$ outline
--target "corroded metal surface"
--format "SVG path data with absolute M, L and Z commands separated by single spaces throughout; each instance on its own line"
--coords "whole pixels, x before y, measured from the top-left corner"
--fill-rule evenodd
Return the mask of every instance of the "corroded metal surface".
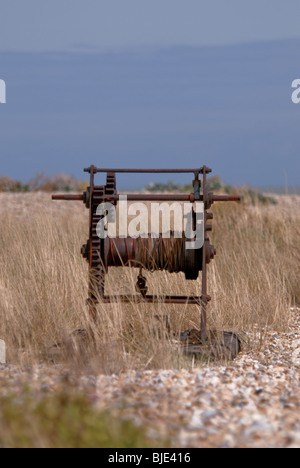
M 211 298 L 207 293 L 207 266 L 216 254 L 216 249 L 211 245 L 208 235 L 212 228 L 208 221 L 212 219 L 213 215 L 207 211 L 214 202 L 227 201 L 240 201 L 238 196 L 214 194 L 207 189 L 207 176 L 212 170 L 206 166 L 192 169 L 102 169 L 92 166 L 83 170 L 90 174 L 90 187 L 82 194 L 54 194 L 52 200 L 82 201 L 89 210 L 89 238 L 80 251 L 89 264 L 89 306 L 92 317 L 96 318 L 97 311 L 96 306 L 99 301 L 107 303 L 116 301 L 127 302 L 159 302 L 179 304 L 199 304 L 201 311 L 200 335 L 202 342 L 208 338 L 206 323 L 207 304 Z M 200 248 L 186 249 L 186 239 L 184 235 L 179 238 L 171 233 L 168 239 L 161 235 L 154 238 L 150 235 L 136 238 L 128 237 L 100 238 L 97 232 L 97 227 L 103 216 L 98 213 L 98 206 L 104 203 L 110 203 L 116 206 L 119 200 L 119 195 L 116 188 L 116 173 L 190 173 L 194 175 L 193 184 L 194 193 L 154 194 L 126 194 L 127 201 L 170 202 L 182 202 L 189 203 L 193 206 L 196 201 L 203 202 L 204 209 L 203 218 L 204 241 Z M 201 296 L 178 296 L 174 295 L 158 296 L 147 294 L 146 278 L 142 274 L 141 268 L 152 271 L 163 270 L 173 273 L 184 272 L 187 280 L 194 280 L 198 278 L 200 271 L 202 282 Z M 105 276 L 109 268 L 122 266 L 136 267 L 140 269 L 136 287 L 137 295 L 119 295 L 117 291 L 110 295 L 105 295 Z M 100 186 L 95 185 L 95 173 L 106 173 L 106 185 Z

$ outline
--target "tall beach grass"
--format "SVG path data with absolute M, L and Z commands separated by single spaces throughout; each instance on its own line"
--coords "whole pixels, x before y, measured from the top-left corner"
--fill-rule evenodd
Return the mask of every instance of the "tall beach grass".
M 135 369 L 190 366 L 191 362 L 179 352 L 176 340 L 180 332 L 200 326 L 200 308 L 196 306 L 153 304 L 99 304 L 96 323 L 91 321 L 86 303 L 88 283 L 88 270 L 86 261 L 80 256 L 80 248 L 88 236 L 88 211 L 81 205 L 71 204 L 69 209 L 59 209 L 61 202 L 54 206 L 48 195 L 44 195 L 45 203 L 34 210 L 17 214 L 8 208 L 0 212 L 0 337 L 6 341 L 8 361 L 17 364 L 48 361 L 49 357 L 47 351 L 54 343 L 63 343 L 53 348 L 53 360 L 62 358 L 61 349 L 67 350 L 65 357 L 82 368 L 96 367 L 98 371 L 109 373 Z M 217 250 L 217 255 L 208 267 L 208 291 L 212 298 L 208 308 L 208 327 L 219 330 L 231 330 L 239 333 L 247 349 L 259 346 L 263 330 L 268 327 L 285 331 L 288 326 L 290 305 L 300 300 L 299 277 L 300 253 L 300 221 L 299 198 L 295 197 L 298 209 L 292 204 L 262 205 L 226 203 L 213 205 L 214 219 L 210 238 Z M 201 294 L 201 280 L 187 282 L 183 274 L 169 274 L 165 272 L 146 273 L 150 294 Z M 125 268 L 111 268 L 107 277 L 106 292 L 133 293 L 138 270 Z M 93 330 L 94 339 L 89 341 L 84 334 L 72 335 L 73 330 Z M 164 333 L 164 315 L 170 317 L 171 337 Z M 35 194 L 26 194 L 34 205 Z M 21 201 L 22 194 L 15 194 Z

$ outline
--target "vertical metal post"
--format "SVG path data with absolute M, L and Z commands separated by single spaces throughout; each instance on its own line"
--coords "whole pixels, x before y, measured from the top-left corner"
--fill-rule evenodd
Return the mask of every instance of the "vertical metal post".
M 206 165 L 203 168 L 203 191 L 204 213 L 204 240 L 202 252 L 202 288 L 201 311 L 201 328 L 200 326 L 201 334 L 201 340 L 204 341 L 207 337 L 207 314 L 206 310 L 207 306 L 207 269 L 206 256 L 207 246 L 206 233 L 207 211 L 206 212 L 207 206 L 207 188 L 206 169 Z
M 89 299 L 88 297 L 89 309 L 90 315 L 95 322 L 96 316 L 96 306 L 97 300 L 95 294 L 95 284 L 93 266 L 92 264 L 93 260 L 93 237 L 92 232 L 93 224 L 92 226 L 93 220 L 93 202 L 94 182 L 95 166 L 91 165 L 88 171 L 90 174 L 90 194 L 89 217 L 89 256 L 90 254 L 89 261 Z

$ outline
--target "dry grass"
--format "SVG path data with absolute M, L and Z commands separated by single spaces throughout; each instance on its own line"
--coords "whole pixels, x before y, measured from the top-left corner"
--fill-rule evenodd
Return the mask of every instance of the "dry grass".
M 154 315 L 169 315 L 174 334 L 189 328 L 199 328 L 200 309 L 196 306 L 128 304 L 99 305 L 97 325 L 91 323 L 86 305 L 87 289 L 87 265 L 80 255 L 80 247 L 86 241 L 88 212 L 80 203 L 51 202 L 49 195 L 26 194 L 27 205 L 24 206 L 24 194 L 9 195 L 1 193 L 0 264 L 0 337 L 6 341 L 9 362 L 24 364 L 50 359 L 44 352 L 52 343 L 63 342 L 65 347 L 52 348 L 52 357 L 63 355 L 82 367 L 108 373 L 132 369 L 187 367 L 193 364 L 178 352 L 178 348 L 165 336 L 163 323 L 156 319 Z M 300 219 L 299 198 L 295 197 L 296 207 L 285 199 L 276 206 L 249 206 L 233 204 L 216 204 L 213 209 L 215 215 L 213 232 L 210 237 L 217 250 L 217 258 L 208 266 L 209 280 L 208 290 L 212 297 L 208 312 L 209 327 L 220 330 L 232 330 L 240 333 L 246 347 L 258 347 L 266 325 L 280 330 L 288 327 L 290 303 L 300 300 L 299 279 L 300 251 Z M 201 280 L 186 282 L 183 275 L 161 272 L 147 273 L 149 293 L 200 294 Z M 117 289 L 119 293 L 134 292 L 137 270 L 113 269 L 108 274 L 107 292 Z M 84 329 L 94 328 L 95 341 L 88 340 L 83 334 L 70 337 L 70 333 L 77 328 Z

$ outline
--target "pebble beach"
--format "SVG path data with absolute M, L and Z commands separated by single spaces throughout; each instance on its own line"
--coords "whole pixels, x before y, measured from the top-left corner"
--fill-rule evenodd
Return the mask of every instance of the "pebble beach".
M 136 424 L 145 426 L 151 437 L 167 439 L 173 448 L 300 448 L 300 308 L 292 308 L 289 331 L 284 333 L 268 330 L 261 349 L 241 352 L 234 361 L 197 366 L 197 361 L 191 370 L 174 370 L 168 369 L 140 371 L 131 371 L 119 374 L 103 375 L 80 373 L 61 366 L 43 364 L 30 368 L 22 368 L 7 364 L 0 366 L 0 395 L 10 393 L 21 396 L 25 386 L 29 386 L 36 396 L 58 392 L 67 385 L 86 395 L 96 411 L 110 409 L 117 412 L 118 416 L 132 421 Z

